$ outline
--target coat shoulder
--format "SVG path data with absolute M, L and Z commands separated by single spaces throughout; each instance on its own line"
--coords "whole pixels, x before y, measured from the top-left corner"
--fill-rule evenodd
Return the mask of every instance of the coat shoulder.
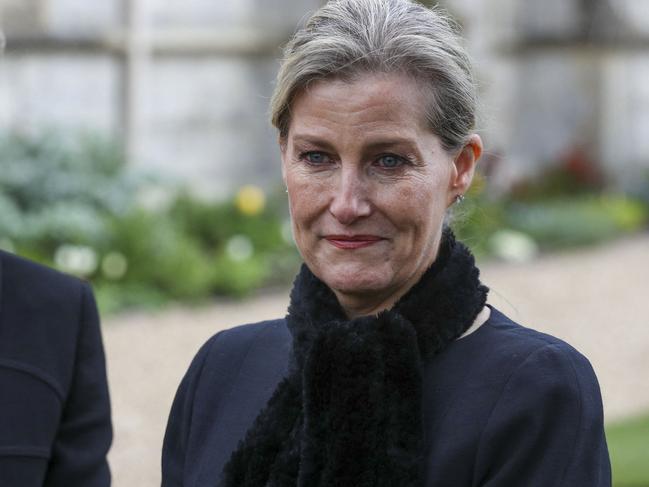
M 0 299 L 9 294 L 13 296 L 13 300 L 20 302 L 20 297 L 28 298 L 33 302 L 39 303 L 46 308 L 48 303 L 54 306 L 54 309 L 60 307 L 61 303 L 79 302 L 82 295 L 82 288 L 88 285 L 82 280 L 8 252 L 0 251 Z
M 532 356 L 539 353 L 547 353 L 556 355 L 559 360 L 573 361 L 579 363 L 588 364 L 588 360 L 577 350 L 571 345 L 559 338 L 518 324 L 493 307 L 491 316 L 487 323 L 476 332 L 475 343 L 469 345 L 481 347 L 483 351 L 482 356 L 488 356 L 499 368 L 507 364 L 503 371 L 517 368 Z
M 243 358 L 251 352 L 251 348 L 261 345 L 262 351 L 273 345 L 290 343 L 291 338 L 284 319 L 275 319 L 241 325 L 226 329 L 215 334 L 207 340 L 196 356 L 206 362 L 217 361 L 221 362 L 227 359 Z
M 284 319 L 275 319 L 233 327 L 219 332 L 209 338 L 196 354 L 183 380 L 184 384 L 193 390 L 193 398 L 201 408 L 201 403 L 208 403 L 213 407 L 223 402 L 222 394 L 214 394 L 214 391 L 231 390 L 242 383 L 249 385 L 256 383 L 259 378 L 276 374 L 278 370 L 285 371 L 291 346 L 291 337 Z
M 238 326 L 219 332 L 206 341 L 194 358 L 177 391 L 169 417 L 162 453 L 163 486 L 190 485 L 202 485 L 199 478 L 217 478 L 223 466 L 272 394 L 279 382 L 287 374 L 291 343 L 291 336 L 283 318 Z
M 429 365 L 424 376 L 424 396 L 426 429 L 429 433 L 429 453 L 428 476 L 431 485 L 443 484 L 449 478 L 457 479 L 454 485 L 575 485 L 610 486 L 606 479 L 611 475 L 603 431 L 603 413 L 598 382 L 590 363 L 581 353 L 561 339 L 517 324 L 493 308 L 490 319 L 475 332 L 454 342 Z M 465 469 L 468 462 L 475 466 L 472 470 Z M 539 449 L 544 450 L 544 455 L 538 456 Z
M 610 486 L 610 467 L 603 426 L 603 412 L 600 389 L 595 373 L 587 358 L 562 339 L 517 325 L 500 313 L 496 313 L 491 332 L 501 340 L 492 340 L 496 353 L 505 358 L 492 362 L 502 369 L 502 380 L 493 401 L 489 405 L 478 448 L 476 468 L 477 476 L 494 485 L 577 485 Z M 540 461 L 536 455 L 540 444 L 545 454 Z

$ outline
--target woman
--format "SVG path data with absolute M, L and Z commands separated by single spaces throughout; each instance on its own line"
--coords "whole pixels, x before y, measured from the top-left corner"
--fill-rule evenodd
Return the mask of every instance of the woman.
M 462 199 L 469 186 L 483 145 L 474 130 L 476 97 L 469 61 L 447 20 L 438 12 L 404 0 L 338 0 L 321 8 L 288 44 L 272 103 L 272 122 L 278 129 L 284 181 L 287 187 L 295 241 L 305 263 L 295 281 L 287 318 L 234 328 L 214 336 L 198 353 L 180 386 L 169 419 L 163 452 L 163 486 L 500 486 L 609 486 L 610 474 L 598 384 L 588 360 L 562 341 L 517 325 L 496 310 L 485 306 L 487 289 L 480 283 L 471 253 L 443 226 L 447 209 Z

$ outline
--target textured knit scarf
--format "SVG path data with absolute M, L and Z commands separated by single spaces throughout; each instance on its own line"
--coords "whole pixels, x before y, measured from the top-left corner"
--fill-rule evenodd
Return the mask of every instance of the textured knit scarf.
M 293 337 L 293 352 L 289 374 L 278 386 L 226 466 L 221 487 L 423 487 L 424 432 L 423 427 L 422 384 L 423 364 L 466 331 L 484 306 L 488 289 L 480 283 L 473 257 L 465 246 L 455 240 L 450 230 L 445 230 L 436 260 L 419 281 L 392 308 L 377 315 L 348 319 L 332 291 L 303 265 L 295 281 L 286 322 Z

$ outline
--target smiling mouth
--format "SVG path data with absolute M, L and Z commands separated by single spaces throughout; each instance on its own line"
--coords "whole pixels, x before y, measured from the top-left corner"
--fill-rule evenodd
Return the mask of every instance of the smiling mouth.
M 328 242 L 339 249 L 351 250 L 371 246 L 385 239 L 372 235 L 355 235 L 351 236 L 341 235 L 327 235 L 325 238 Z

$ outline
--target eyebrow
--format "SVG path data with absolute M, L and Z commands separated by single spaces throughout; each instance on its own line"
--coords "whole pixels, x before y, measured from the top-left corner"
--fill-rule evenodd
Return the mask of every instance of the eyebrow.
M 308 144 L 323 147 L 329 149 L 333 149 L 333 146 L 328 142 L 320 137 L 300 134 L 293 136 L 292 139 L 294 144 Z
M 405 146 L 418 151 L 418 144 L 413 140 L 408 138 L 396 137 L 384 137 L 378 138 L 374 141 L 370 140 L 364 147 L 370 150 L 382 150 L 391 148 L 397 146 Z M 293 143 L 302 144 L 306 143 L 322 147 L 329 149 L 333 149 L 333 145 L 326 140 L 319 137 L 305 134 L 297 134 L 291 138 L 293 138 Z

